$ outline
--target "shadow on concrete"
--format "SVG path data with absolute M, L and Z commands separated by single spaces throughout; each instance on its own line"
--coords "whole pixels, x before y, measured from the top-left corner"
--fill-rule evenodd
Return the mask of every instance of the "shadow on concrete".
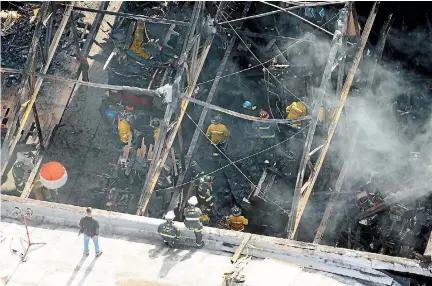
M 180 262 L 190 259 L 192 256 L 197 250 L 195 249 L 190 249 L 182 247 L 183 248 L 170 248 L 162 255 L 165 256 L 163 263 L 158 275 L 159 278 L 165 278 L 168 274 L 172 268 Z M 186 252 L 183 251 L 186 250 Z
M 79 261 L 72 274 L 68 281 L 67 280 L 66 286 L 70 286 L 74 280 L 77 274 L 81 268 L 83 264 L 87 257 L 88 256 L 83 256 L 80 261 Z
M 93 259 L 91 263 L 87 268 L 83 276 L 79 282 L 78 281 L 77 285 L 83 285 L 84 282 L 87 278 L 91 271 L 92 271 L 96 261 L 97 261 L 98 258 L 97 257 L 93 258 Z
M 164 251 L 168 249 L 168 247 L 163 243 L 158 243 L 160 244 L 156 244 L 154 249 L 149 250 L 149 258 L 151 259 L 155 259 L 159 257 Z

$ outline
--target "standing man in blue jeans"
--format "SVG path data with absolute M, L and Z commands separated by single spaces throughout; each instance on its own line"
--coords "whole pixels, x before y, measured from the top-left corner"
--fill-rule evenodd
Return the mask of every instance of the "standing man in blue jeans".
M 98 221 L 93 218 L 92 215 L 92 210 L 89 206 L 86 210 L 87 215 L 85 217 L 81 218 L 79 225 L 80 225 L 80 229 L 79 234 L 84 233 L 84 255 L 88 256 L 89 254 L 89 242 L 90 238 L 92 239 L 95 247 L 96 258 L 102 254 L 102 250 L 99 249 L 98 237 L 99 233 L 99 225 Z

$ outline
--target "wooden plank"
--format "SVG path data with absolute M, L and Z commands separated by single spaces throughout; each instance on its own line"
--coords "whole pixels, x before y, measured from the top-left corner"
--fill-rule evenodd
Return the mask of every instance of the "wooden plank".
M 320 243 L 326 229 L 329 220 L 332 214 L 334 206 L 338 201 L 339 194 L 343 184 L 346 173 L 351 164 L 353 154 L 356 144 L 357 138 L 360 128 L 356 127 L 354 132 L 348 152 L 347 157 L 344 162 L 341 169 L 336 182 L 334 190 L 328 203 L 325 211 L 321 221 L 314 238 L 313 243 L 318 244 Z
M 266 119 L 258 117 L 251 116 L 241 113 L 240 113 L 220 107 L 191 97 L 184 96 L 180 96 L 181 99 L 184 99 L 199 105 L 203 106 L 207 109 L 215 110 L 226 114 L 247 120 L 253 121 L 257 121 L 265 123 L 280 124 L 286 124 L 291 125 L 292 123 L 293 122 L 312 119 L 312 116 L 306 116 L 300 117 L 293 119 Z M 298 128 L 294 126 L 290 127 L 296 128 Z M 201 128 L 202 130 L 202 126 L 200 126 Z
M 153 159 L 153 144 L 150 144 L 149 149 L 148 147 L 148 151 L 147 160 L 149 161 Z
M 189 26 L 190 24 L 191 23 L 181 21 L 166 19 L 150 17 L 145 16 L 141 15 L 125 13 L 121 12 L 109 11 L 100 9 L 96 9 L 84 7 L 80 7 L 76 6 L 78 7 L 74 7 L 74 10 L 79 11 L 83 11 L 99 13 L 105 15 L 112 15 L 125 18 L 128 19 L 140 21 L 147 22 L 162 24 L 173 24 L 183 26 Z M 65 4 L 61 4 L 59 5 L 63 5 Z
M 202 129 L 208 112 L 208 104 L 202 111 L 200 117 L 198 121 L 198 126 L 195 130 L 191 141 L 190 146 L 185 156 L 185 166 L 184 170 L 180 174 L 176 185 L 177 189 L 181 184 L 182 185 L 186 176 L 188 168 L 192 158 L 195 154 L 198 141 L 200 134 L 199 128 Z M 210 104 L 213 98 L 219 83 L 226 64 L 231 53 L 232 49 L 236 42 L 236 37 L 232 37 L 229 43 L 223 58 L 216 74 L 215 80 L 213 82 L 211 87 L 207 98 L 205 103 Z M 179 198 L 180 190 L 179 190 L 173 194 L 170 204 L 170 209 L 173 209 L 177 206 Z M 251 4 L 252 3 L 248 2 L 243 9 L 242 16 L 246 16 Z M 191 97 L 187 97 L 190 101 Z
M 293 229 L 289 236 L 290 240 L 294 237 L 303 213 L 323 163 L 335 131 L 338 122 L 347 99 L 348 94 L 360 61 L 362 57 L 364 48 L 368 38 L 378 10 L 379 2 L 375 2 L 370 13 L 363 32 L 361 44 L 359 49 L 354 59 L 354 61 L 350 71 L 347 76 L 341 95 L 341 101 L 338 107 L 334 118 L 330 125 L 325 145 L 315 166 L 315 171 L 311 175 L 310 179 L 311 183 L 308 187 L 303 197 L 298 202 L 297 208 L 298 209 L 294 224 Z
M 236 250 L 234 254 L 231 259 L 232 264 L 233 263 L 236 263 L 240 256 L 243 250 L 244 249 L 251 238 L 251 234 L 249 233 L 245 233 L 243 237 L 243 239 L 241 243 L 237 249 Z
M 377 45 L 377 48 L 374 54 L 373 59 L 373 64 L 371 70 L 369 70 L 368 75 L 367 84 L 369 87 L 373 84 L 373 80 L 375 73 L 377 65 L 378 60 L 381 59 L 385 46 L 386 40 L 392 24 L 394 20 L 393 15 L 394 14 L 390 14 L 387 20 L 383 25 L 380 32 L 380 39 Z
M 149 200 L 153 190 L 151 179 L 156 171 L 157 166 L 156 165 L 158 160 L 159 160 L 164 141 L 167 133 L 167 126 L 169 123 L 173 110 L 172 105 L 168 104 L 164 115 L 164 119 L 161 123 L 159 135 L 155 143 L 154 149 L 155 151 L 152 150 L 152 160 L 148 170 L 147 175 L 138 204 L 137 215 L 142 215 L 146 212 L 141 208 L 145 200 Z M 177 72 L 176 79 L 177 83 L 176 86 L 178 86 L 178 79 L 181 79 L 186 66 L 186 62 L 189 57 L 189 53 L 192 47 L 196 42 L 193 40 L 203 4 L 203 2 L 196 2 L 192 13 L 191 24 L 187 32 L 180 57 L 179 56 L 176 72 Z M 196 34 L 199 38 L 199 33 Z M 148 196 L 148 199 L 145 197 Z
M 262 174 L 258 183 L 255 189 L 249 194 L 248 199 L 258 196 L 261 190 L 263 184 L 268 174 L 267 169 L 265 169 Z
M 424 253 L 425 256 L 432 256 L 432 236 L 430 233 L 427 245 L 425 250 Z
M 320 225 L 317 230 L 313 243 L 319 244 L 323 236 L 334 207 L 337 202 L 341 188 L 342 187 L 345 175 L 350 165 L 352 160 L 352 156 L 358 137 L 360 131 L 360 127 L 356 126 L 352 135 L 352 138 L 349 150 L 348 151 L 348 155 L 343 164 L 337 180 L 335 185 L 335 189 L 332 194 L 321 221 Z M 385 44 L 390 28 L 392 20 L 392 14 L 390 14 L 388 20 L 384 24 L 381 30 L 381 36 L 377 45 L 376 49 L 374 53 L 374 63 L 370 73 L 373 75 L 369 77 L 367 83 L 366 90 L 370 90 L 373 82 L 374 71 L 376 70 L 376 66 L 378 62 L 382 56 Z
M 157 92 L 153 90 L 135 87 L 127 86 L 112 85 L 106 84 L 96 83 L 78 80 L 68 78 L 59 76 L 43 74 L 39 73 L 30 73 L 30 74 L 43 79 L 48 79 L 68 83 L 74 84 L 78 84 L 81 86 L 86 86 L 98 88 L 111 90 L 128 91 L 137 94 L 141 94 L 154 97 L 159 96 Z M 0 72 L 5 73 L 23 73 L 23 70 L 17 69 L 8 68 L 0 67 Z
M 43 159 L 43 155 L 40 155 L 38 160 L 33 168 L 25 185 L 23 192 L 22 192 L 20 197 L 23 198 L 28 198 L 30 194 L 33 187 L 33 183 L 39 171 L 39 168 L 41 164 Z
M 14 140 L 11 145 L 8 151 L 2 154 L 8 154 L 2 158 L 2 166 L 1 173 L 2 175 L 5 169 L 4 169 L 16 146 L 20 138 L 23 127 L 28 119 L 30 113 L 35 102 L 37 96 L 42 84 L 43 80 L 39 77 L 34 88 L 34 91 L 28 104 L 22 119 L 21 121 L 21 125 L 19 128 Z M 49 54 L 47 58 L 47 64 L 44 66 L 43 73 L 46 73 L 53 58 L 61 37 L 66 26 L 68 20 L 72 11 L 74 3 L 71 3 L 64 12 L 62 20 L 57 30 L 53 41 L 51 45 Z
M 338 20 L 338 25 L 336 29 L 335 35 L 333 38 L 329 55 L 328 60 L 325 67 L 320 86 L 318 91 L 318 95 L 314 103 L 313 108 L 314 114 L 318 115 L 324 99 L 327 90 L 330 85 L 331 70 L 342 41 L 342 35 L 345 35 L 347 26 L 348 16 L 347 3 L 344 8 L 340 12 Z M 302 192 L 301 192 L 303 184 L 305 172 L 309 159 L 309 155 L 318 121 L 318 116 L 314 116 L 310 122 L 301 160 L 297 177 L 289 220 L 286 229 L 289 238 L 293 240 L 296 227 L 294 218 L 296 217 L 298 203 L 301 197 Z
M 139 205 L 141 209 L 140 214 L 146 213 L 146 212 L 151 195 L 158 180 L 161 170 L 164 165 L 170 149 L 177 134 L 189 102 L 187 99 L 183 99 L 180 105 L 180 112 L 172 131 L 170 133 L 165 143 L 164 149 L 160 156 L 160 158 L 155 166 L 154 172 L 149 174 L 145 183 Z M 195 87 L 214 38 L 214 33 L 210 37 L 208 37 L 202 48 L 196 70 L 191 71 L 192 82 L 188 83 L 188 87 L 186 93 L 188 98 L 193 95 Z M 222 10 L 224 5 L 220 5 L 215 17 L 217 20 Z M 172 209 L 176 208 L 179 204 L 177 199 Z M 173 200 L 171 200 L 169 208 L 172 206 Z M 167 110 L 172 106 L 169 104 Z M 159 158 L 158 153 L 155 158 Z M 178 191 L 175 193 L 179 197 Z
M 88 35 L 82 49 L 81 48 L 80 54 L 81 56 L 88 55 L 89 52 L 94 39 L 100 27 L 105 14 L 106 10 L 108 7 L 110 2 L 108 1 L 102 1 L 97 12 L 98 12 L 93 22 Z M 84 32 L 85 34 L 85 29 Z
M 267 195 L 268 192 L 274 183 L 276 176 L 276 174 L 272 173 L 274 174 L 271 174 L 267 184 L 266 185 L 263 191 L 262 190 L 262 194 Z
M 1 175 L 5 171 L 4 168 L 6 167 L 7 161 L 8 156 L 3 156 L 8 153 L 8 145 L 11 140 L 18 123 L 21 104 L 27 100 L 26 96 L 29 79 L 28 75 L 31 71 L 36 58 L 37 48 L 39 44 L 42 33 L 42 22 L 43 18 L 47 13 L 49 6 L 49 2 L 44 2 L 39 13 L 38 14 L 37 19 L 38 19 L 33 36 L 31 45 L 28 53 L 24 71 L 23 72 L 23 77 L 21 81 L 18 89 L 18 93 L 15 104 L 14 103 L 13 113 L 11 113 L 9 118 L 10 122 L 9 125 L 11 126 L 6 133 L 2 150 L 1 171 Z
M 80 41 L 79 36 L 78 38 L 77 28 L 75 20 L 76 20 L 74 12 L 72 12 L 72 15 L 70 19 L 71 28 L 71 32 L 73 37 L 76 51 L 76 54 L 80 54 L 80 50 L 81 50 L 79 45 Z M 83 35 L 85 32 L 84 30 L 84 32 Z
M 174 148 L 171 148 L 171 156 L 173 164 L 174 174 L 176 176 L 178 176 L 178 171 L 176 161 Z

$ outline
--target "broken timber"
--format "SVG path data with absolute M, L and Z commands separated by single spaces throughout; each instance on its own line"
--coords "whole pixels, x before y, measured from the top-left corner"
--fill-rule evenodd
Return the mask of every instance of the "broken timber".
M 335 189 L 332 193 L 329 201 L 313 241 L 313 243 L 318 244 L 320 243 L 326 229 L 329 220 L 332 214 L 334 206 L 336 203 L 339 196 L 340 191 L 342 187 L 346 173 L 348 169 L 351 165 L 352 156 L 354 149 L 356 145 L 357 137 L 360 129 L 356 127 L 351 141 L 348 153 L 348 157 L 343 164 L 335 185 Z
M 166 110 L 163 122 L 160 128 L 160 132 L 154 147 L 155 151 L 151 166 L 150 166 L 138 205 L 137 214 L 142 215 L 146 213 L 147 207 L 154 189 L 159 178 L 160 173 L 164 165 L 185 113 L 188 104 L 187 100 L 183 99 L 180 104 L 180 113 L 177 119 L 174 123 L 173 129 L 166 140 L 165 139 L 168 132 L 167 128 L 170 123 L 171 116 L 174 110 L 173 103 L 169 103 Z M 194 9 L 190 28 L 187 34 L 182 53 L 179 60 L 181 67 L 177 74 L 176 83 L 177 88 L 173 87 L 173 91 L 178 90 L 184 68 L 185 61 L 189 58 L 189 52 L 194 45 L 198 51 L 200 44 L 200 37 L 199 30 L 196 29 L 198 21 L 201 17 L 202 7 L 203 2 L 196 2 Z M 193 81 L 188 83 L 187 93 L 188 97 L 192 96 L 197 81 L 215 35 L 211 35 L 206 41 L 202 50 L 199 60 L 191 59 L 190 63 L 197 62 L 196 69 L 189 70 L 189 78 Z M 221 6 L 217 11 L 216 18 L 221 10 Z M 192 52 L 192 58 L 194 53 Z
M 154 90 L 128 86 L 111 85 L 99 83 L 89 82 L 80 80 L 76 80 L 58 76 L 44 74 L 38 73 L 32 73 L 30 74 L 40 78 L 63 82 L 72 83 L 82 86 L 86 86 L 104 89 L 113 90 L 124 91 L 128 91 L 136 94 L 140 94 L 154 97 L 159 96 Z M 0 71 L 3 73 L 23 73 L 23 71 L 18 69 L 4 68 L 0 66 Z
M 39 40 L 41 36 L 42 32 L 42 25 L 43 17 L 46 16 L 49 6 L 49 2 L 44 2 L 38 15 L 38 19 L 29 52 L 27 57 L 26 66 L 23 73 L 23 77 L 19 86 L 18 93 L 15 104 L 13 109 L 14 111 L 12 115 L 9 119 L 12 122 L 10 127 L 7 131 L 5 137 L 2 150 L 1 170 L 1 174 L 3 174 L 5 166 L 6 167 L 4 159 L 6 158 L 5 154 L 7 154 L 8 149 L 8 145 L 12 137 L 13 133 L 17 126 L 18 122 L 18 118 L 20 111 L 21 104 L 26 101 L 27 84 L 29 81 L 29 74 L 32 70 L 33 63 L 36 57 L 37 48 L 40 42 Z
M 359 132 L 360 132 L 360 126 L 356 126 L 352 135 L 350 150 L 348 152 L 348 158 L 344 162 L 335 185 L 335 189 L 331 196 L 331 197 L 325 211 L 322 219 L 315 236 L 313 243 L 318 244 L 320 243 L 323 236 L 326 228 L 334 207 L 337 201 L 344 179 L 346 173 L 350 165 L 352 158 L 350 157 L 354 151 Z M 383 26 L 380 33 L 381 37 L 377 45 L 376 50 L 374 56 L 373 65 L 370 72 L 370 77 L 368 78 L 366 90 L 370 90 L 373 82 L 374 74 L 378 62 L 381 58 L 384 50 L 386 40 L 391 26 L 392 18 L 392 14 L 390 14 L 388 20 Z
M 27 198 L 30 194 L 33 188 L 33 183 L 36 176 L 37 175 L 44 156 L 43 152 L 38 152 L 36 159 L 35 157 L 36 162 L 25 184 L 24 190 L 21 194 L 21 198 Z M 82 56 L 87 57 L 90 49 L 89 48 L 95 36 L 99 29 L 92 29 L 87 37 L 86 42 L 84 45 L 85 47 L 87 43 L 87 52 L 80 51 Z M 50 128 L 50 132 L 44 142 L 40 139 L 39 146 L 43 149 L 48 147 L 51 138 L 56 127 Z M 75 85 L 71 87 L 72 92 L 69 95 L 66 102 L 59 120 L 57 124 L 60 122 L 71 98 L 74 92 L 79 85 Z M 93 24 L 94 27 L 99 27 L 104 17 L 95 17 Z M 73 10 L 69 19 L 72 23 L 71 29 L 73 34 L 75 24 L 73 18 Z M 52 77 L 57 80 L 57 76 L 50 76 L 43 74 L 34 74 L 37 76 L 44 78 L 47 76 L 48 78 Z M 59 80 L 65 82 L 70 82 L 75 83 L 74 81 L 63 77 L 59 77 Z M 79 44 L 76 36 L 75 41 L 77 51 L 75 52 L 80 53 Z M 102 3 L 100 7 L 105 8 L 109 5 Z M 32 108 L 35 109 L 35 103 Z M 79 77 L 79 74 L 76 76 Z M 36 115 L 35 118 L 36 121 Z
M 304 210 L 318 176 L 332 139 L 338 122 L 347 99 L 348 94 L 356 71 L 363 54 L 363 51 L 367 41 L 379 7 L 379 2 L 375 2 L 370 13 L 362 34 L 360 47 L 354 59 L 354 61 L 350 71 L 347 76 L 341 95 L 341 100 L 333 120 L 332 121 L 328 131 L 328 136 L 324 147 L 321 152 L 313 171 L 309 179 L 310 184 L 307 188 L 303 197 L 298 201 L 297 212 L 295 217 L 292 216 L 290 220 L 295 220 L 295 221 L 289 235 L 290 240 L 294 237 L 302 216 Z
M 1 174 L 3 174 L 5 167 L 13 152 L 21 136 L 21 133 L 24 127 L 35 102 L 38 94 L 43 82 L 43 78 L 38 78 L 35 85 L 32 95 L 29 102 L 27 103 L 27 107 L 25 111 L 19 128 L 13 141 L 8 150 L 2 154 L 7 154 L 2 159 Z M 51 44 L 48 56 L 46 61 L 46 65 L 44 66 L 43 73 L 46 73 L 48 70 L 62 35 L 72 11 L 74 3 L 68 5 L 64 12 L 62 20 L 56 32 L 56 34 Z M 16 122 L 19 119 L 18 116 L 15 119 Z M 4 143 L 7 149 L 7 142 Z
M 244 249 L 251 238 L 252 235 L 249 233 L 245 233 L 241 243 L 237 249 L 236 250 L 234 254 L 231 259 L 232 264 L 233 263 L 236 263 L 240 256 L 243 250 Z
M 335 32 L 335 35 L 332 41 L 332 45 L 330 50 L 328 60 L 325 67 L 317 97 L 313 107 L 314 114 L 318 114 L 323 102 L 327 90 L 330 84 L 331 69 L 336 58 L 336 55 L 342 43 L 342 36 L 346 33 L 348 18 L 348 12 L 346 7 L 341 10 L 338 21 L 338 25 Z M 294 218 L 296 217 L 298 203 L 300 200 L 306 168 L 310 158 L 309 156 L 316 127 L 318 123 L 318 118 L 316 115 L 311 121 L 308 131 L 299 168 L 292 204 L 289 222 L 288 220 L 287 231 L 289 239 L 293 239 L 296 227 Z
M 173 20 L 157 18 L 142 16 L 144 15 L 138 15 L 120 12 L 109 11 L 107 10 L 96 9 L 84 7 L 74 7 L 74 10 L 79 11 L 94 12 L 98 13 L 117 16 L 125 18 L 139 21 L 156 23 L 161 24 L 173 24 L 183 26 L 189 26 L 189 23 L 187 22 Z
M 205 103 L 201 102 L 204 107 L 201 113 L 200 117 L 198 121 L 198 125 L 194 132 L 189 148 L 185 156 L 185 168 L 179 176 L 176 185 L 176 189 L 173 195 L 168 209 L 174 209 L 180 201 L 180 192 L 182 191 L 177 189 L 177 188 L 183 184 L 191 160 L 194 155 L 198 141 L 200 133 L 200 129 L 202 130 L 204 122 L 206 118 L 209 106 L 213 98 L 217 88 L 226 64 L 233 48 L 237 40 L 237 38 L 233 36 L 230 41 L 227 48 L 223 58 L 219 67 Z M 246 16 L 246 15 L 250 8 L 251 2 L 246 3 L 241 16 Z M 193 98 L 188 96 L 188 100 L 200 104 Z

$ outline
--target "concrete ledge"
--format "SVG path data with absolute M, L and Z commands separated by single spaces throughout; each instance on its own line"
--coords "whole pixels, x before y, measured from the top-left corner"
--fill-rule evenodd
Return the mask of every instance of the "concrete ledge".
M 272 258 L 290 262 L 309 268 L 317 269 L 346 276 L 387 284 L 390 278 L 377 270 L 389 270 L 432 277 L 432 272 L 418 261 L 408 259 L 333 247 L 259 235 L 253 235 L 243 253 L 260 258 Z M 24 208 L 30 208 L 34 211 L 32 222 L 50 224 L 67 227 L 76 227 L 78 232 L 78 221 L 85 213 L 85 208 L 2 195 L 1 216 L 5 218 L 12 218 L 12 213 L 16 207 Z M 135 237 L 158 238 L 157 229 L 162 220 L 101 210 L 94 210 L 94 215 L 101 224 L 101 235 L 122 235 L 128 237 Z M 211 228 L 204 228 L 204 238 L 207 249 L 234 253 L 241 242 L 244 234 L 240 232 Z M 180 228 L 183 234 L 181 244 L 194 244 L 194 233 L 185 229 L 183 223 L 176 222 L 176 226 Z

